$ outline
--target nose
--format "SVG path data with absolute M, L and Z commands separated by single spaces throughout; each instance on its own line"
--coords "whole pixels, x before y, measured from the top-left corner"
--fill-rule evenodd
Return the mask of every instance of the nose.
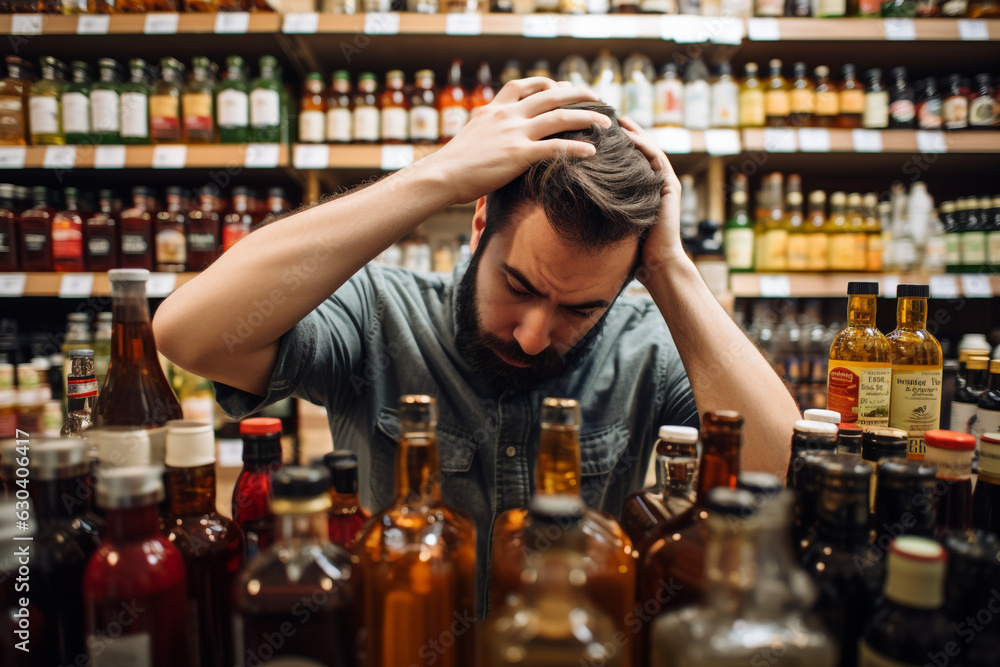
M 524 352 L 529 355 L 537 355 L 548 347 L 551 341 L 551 314 L 548 308 L 540 304 L 530 308 L 512 334 Z

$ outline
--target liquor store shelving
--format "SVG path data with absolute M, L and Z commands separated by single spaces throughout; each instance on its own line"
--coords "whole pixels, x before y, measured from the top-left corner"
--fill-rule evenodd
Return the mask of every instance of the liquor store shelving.
M 25 297 L 54 297 L 75 298 L 108 297 L 112 294 L 107 272 L 91 273 L 21 272 L 19 273 L 0 273 L 0 298 Z M 198 274 L 194 271 L 184 273 L 152 273 L 147 286 L 147 294 L 152 298 L 165 297 Z
M 36 168 L 57 169 L 90 168 L 107 169 L 144 169 L 223 168 L 231 166 L 262 169 L 285 167 L 289 166 L 289 152 L 287 144 L 213 144 L 171 145 L 87 145 L 0 147 L 0 169 Z
M 964 274 L 933 274 L 823 273 L 730 273 L 730 288 L 733 296 L 739 298 L 771 297 L 776 298 L 839 298 L 845 296 L 847 283 L 853 281 L 878 282 L 880 286 L 880 295 L 893 298 L 898 284 L 929 284 L 931 298 L 951 299 L 956 298 L 990 298 L 1000 295 L 1000 275 Z

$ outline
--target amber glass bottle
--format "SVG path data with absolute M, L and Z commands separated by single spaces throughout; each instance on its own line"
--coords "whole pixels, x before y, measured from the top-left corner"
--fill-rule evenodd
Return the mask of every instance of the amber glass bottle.
M 156 212 L 155 221 L 155 259 L 157 271 L 164 272 L 184 272 L 187 267 L 187 251 L 185 234 L 186 226 L 186 215 L 183 209 L 183 194 L 180 187 L 169 187 L 166 192 L 166 209 Z
M 975 489 L 973 505 L 974 523 L 977 528 L 1000 535 L 1000 433 L 985 433 L 980 436 L 979 467 L 979 473 Z
M 25 63 L 19 56 L 7 56 L 5 60 L 7 66 L 8 76 L 0 81 L 0 145 L 23 145 L 27 144 L 28 128 L 27 123 L 31 82 L 28 78 Z
M 153 142 L 159 144 L 168 143 L 179 143 L 182 139 L 181 110 L 181 74 L 183 70 L 183 64 L 172 58 L 163 58 L 161 62 L 161 78 L 156 84 L 149 97 L 151 138 Z
M 447 83 L 443 88 L 438 100 L 440 115 L 440 142 L 445 143 L 456 135 L 468 121 L 470 98 L 462 85 L 461 74 L 462 61 L 457 59 L 452 61 Z
M 769 77 L 765 84 L 765 125 L 769 127 L 782 127 L 788 124 L 790 109 L 790 98 L 788 82 L 782 75 L 782 61 L 777 59 L 772 59 L 769 63 Z
M 405 83 L 403 72 L 399 70 L 391 70 L 386 75 L 385 88 L 381 95 L 381 138 L 383 143 L 390 144 L 400 144 L 406 142 L 409 137 L 408 133 L 409 119 L 408 113 L 409 101 L 404 91 Z
M 331 506 L 328 513 L 330 541 L 350 549 L 370 515 L 362 508 L 358 495 L 358 465 L 357 458 L 353 453 L 337 451 L 328 453 L 321 459 L 321 463 L 330 471 L 332 485 L 330 489 Z
M 842 71 L 842 80 L 839 93 L 839 112 L 837 126 L 843 128 L 861 128 L 863 115 L 865 107 L 865 88 L 863 83 L 857 78 L 855 66 L 851 64 L 844 64 Z
M 243 442 L 243 467 L 234 486 L 232 501 L 232 516 L 234 521 L 242 530 L 246 538 L 247 556 L 249 561 L 262 550 L 270 546 L 274 538 L 274 517 L 271 500 L 273 474 L 282 467 L 282 454 L 281 439 L 282 427 L 281 420 L 276 418 L 252 418 L 241 420 L 240 431 Z
M 44 186 L 33 186 L 31 190 L 32 206 L 26 210 L 22 211 L 17 222 L 18 252 L 22 271 L 52 272 L 51 229 L 52 219 L 58 211 L 50 205 L 50 194 Z
M 199 56 L 192 59 L 192 73 L 181 94 L 181 101 L 183 124 L 183 139 L 186 144 L 205 144 L 214 143 L 216 138 L 215 127 L 214 94 L 210 63 L 207 57 Z
M 818 127 L 835 127 L 840 110 L 840 103 L 838 87 L 830 78 L 830 69 L 826 66 L 817 66 L 814 71 L 815 81 L 815 113 L 812 118 L 812 125 Z
M 153 218 L 155 208 L 154 191 L 144 186 L 132 187 L 133 205 L 122 211 L 119 217 L 120 225 L 121 267 L 152 270 L 154 266 Z
M 213 184 L 204 185 L 198 194 L 198 207 L 188 213 L 188 229 L 187 233 L 188 253 L 188 264 L 191 271 L 200 271 L 205 269 L 217 259 L 220 250 L 221 224 L 219 209 L 219 189 Z

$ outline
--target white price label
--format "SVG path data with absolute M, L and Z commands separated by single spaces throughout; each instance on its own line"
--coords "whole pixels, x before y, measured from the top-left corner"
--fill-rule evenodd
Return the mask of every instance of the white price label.
M 12 16 L 11 30 L 11 34 L 18 35 L 35 35 L 42 34 L 45 14 L 16 14 Z
M 326 169 L 329 165 L 330 148 L 326 145 L 320 145 L 300 144 L 295 146 L 293 161 L 295 169 Z
M 78 19 L 77 30 L 77 34 L 107 34 L 109 29 L 110 15 L 106 14 L 93 14 L 91 15 L 80 15 Z
M 853 129 L 852 134 L 853 144 L 856 152 L 880 153 L 883 149 L 881 132 L 877 130 L 857 129 Z
M 179 169 L 184 168 L 186 164 L 187 146 L 181 145 L 163 145 L 154 147 L 152 163 L 152 167 L 158 169 Z
M 218 453 L 217 462 L 220 467 L 234 467 L 238 468 L 243 466 L 242 456 L 243 452 L 243 443 L 241 439 L 218 439 Z
M 930 296 L 933 298 L 958 298 L 959 294 L 958 283 L 958 278 L 954 275 L 932 275 L 929 279 L 929 284 Z
M 715 44 L 732 45 L 741 45 L 743 36 L 743 21 L 730 17 L 714 17 L 706 20 L 706 26 L 709 33 L 710 41 Z
M 446 15 L 446 34 L 451 35 L 468 35 L 477 36 L 482 34 L 482 15 L 478 13 L 450 13 Z
M 759 288 L 761 297 L 784 297 L 786 298 L 791 296 L 791 289 L 789 277 L 784 275 L 761 275 L 759 278 Z
M 294 13 L 286 14 L 283 21 L 283 32 L 291 34 L 314 34 L 318 32 L 319 26 L 319 14 L 314 12 L 308 13 Z
M 0 297 L 19 297 L 23 295 L 25 290 L 26 278 L 26 273 L 0 273 Z
M 571 37 L 579 39 L 607 39 L 611 37 L 609 17 L 597 15 L 570 16 L 570 33 Z
M 113 169 L 124 168 L 126 161 L 126 147 L 121 145 L 96 146 L 94 165 L 97 169 Z
M 815 153 L 826 153 L 830 152 L 830 135 L 828 130 L 824 128 L 799 128 L 798 135 L 799 147 L 801 151 Z
M 674 19 L 674 34 L 673 38 L 676 43 L 703 43 L 709 41 L 709 31 L 706 22 L 702 17 L 690 15 L 677 15 L 670 17 Z
M 177 273 L 159 272 L 150 273 L 146 286 L 147 296 L 153 298 L 159 298 L 168 296 L 176 289 Z
M 666 15 L 660 17 L 659 25 L 660 29 L 660 36 L 662 40 L 669 41 L 673 41 L 676 34 L 676 27 L 673 19 L 677 17 L 673 15 Z
M 639 32 L 639 25 L 637 17 L 622 15 L 612 16 L 601 19 L 607 23 L 607 30 L 611 38 L 632 39 L 638 38 Z
M 530 38 L 554 38 L 558 36 L 558 17 L 553 14 L 527 14 L 522 17 L 522 36 Z
M 958 19 L 958 26 L 960 39 L 967 41 L 985 41 L 989 40 L 989 33 L 986 21 L 973 19 Z
M 780 40 L 780 25 L 778 19 L 774 18 L 747 18 L 747 31 L 748 39 L 755 41 L 776 41 Z
M 882 290 L 884 298 L 896 298 L 896 292 L 900 278 L 896 275 L 885 275 L 882 280 Z
M 395 35 L 400 32 L 400 14 L 395 12 L 374 12 L 376 13 L 365 13 L 364 30 L 365 34 Z
M 887 40 L 906 41 L 911 41 L 916 39 L 915 27 L 913 19 L 903 18 L 890 18 L 883 20 L 884 32 Z
M 970 298 L 992 298 L 993 296 L 991 281 L 989 275 L 979 274 L 963 274 L 961 277 L 961 285 L 963 295 Z
M 16 147 L 0 147 L 0 168 L 11 169 L 20 169 L 24 168 L 26 157 L 26 147 L 22 146 Z
M 411 164 L 414 159 L 414 150 L 412 145 L 383 145 L 381 148 L 381 169 L 389 171 L 401 169 Z
M 797 135 L 794 128 L 765 128 L 763 133 L 764 143 L 764 150 L 770 153 L 787 153 L 796 152 L 798 148 L 797 141 Z
M 247 145 L 244 166 L 248 168 L 273 168 L 278 166 L 280 155 L 280 144 L 274 143 L 252 143 Z
M 69 273 L 63 275 L 60 284 L 59 298 L 80 298 L 91 297 L 93 290 L 94 274 L 90 273 Z
M 215 33 L 220 34 L 245 34 L 249 32 L 250 14 L 246 12 L 218 12 L 216 16 L 215 27 Z
M 678 128 L 666 127 L 664 128 L 654 128 L 647 131 L 653 139 L 657 146 L 665 153 L 669 155 L 674 154 L 687 154 L 692 152 L 692 143 L 690 131 L 683 128 Z
M 76 160 L 76 146 L 48 146 L 46 149 L 43 162 L 43 167 L 47 169 L 60 169 L 64 170 L 71 169 L 75 166 Z
M 150 13 L 146 15 L 144 29 L 144 34 L 176 34 L 178 30 L 179 18 L 179 13 Z
M 740 153 L 741 147 L 739 132 L 736 130 L 722 129 L 711 129 L 704 132 L 705 139 L 706 151 L 711 155 L 734 155 Z
M 947 141 L 944 133 L 940 131 L 917 130 L 916 135 L 918 150 L 923 153 L 947 153 Z

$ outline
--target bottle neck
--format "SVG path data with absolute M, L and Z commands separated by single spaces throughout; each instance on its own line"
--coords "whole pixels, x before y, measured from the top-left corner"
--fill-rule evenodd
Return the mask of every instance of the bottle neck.
M 331 504 L 331 513 L 336 514 L 354 514 L 359 512 L 361 508 L 359 497 L 357 493 L 345 494 L 338 493 L 335 489 L 331 488 L 330 494 Z
M 289 548 L 299 548 L 304 546 L 319 545 L 329 542 L 329 526 L 326 516 L 323 512 L 307 511 L 275 515 L 275 538 L 277 543 Z
M 684 456 L 661 456 L 656 457 L 655 471 L 657 487 L 672 497 L 694 497 L 694 484 L 697 462 L 695 458 Z
M 105 534 L 107 541 L 122 542 L 143 540 L 158 534 L 160 521 L 158 505 L 155 504 L 136 508 L 113 508 L 105 510 Z
M 541 427 L 538 458 L 536 464 L 536 493 L 543 495 L 578 495 L 580 490 L 581 465 L 580 456 L 579 430 L 577 426 L 564 426 L 546 425 Z
M 432 503 L 440 501 L 440 470 L 436 438 L 432 428 L 422 432 L 409 432 L 402 435 L 397 450 L 396 473 L 396 499 L 403 503 Z
M 876 312 L 876 297 L 871 295 L 849 295 L 848 319 L 850 326 L 859 327 L 871 327 L 875 326 Z
M 211 514 L 216 511 L 216 479 L 214 462 L 205 465 L 193 467 L 166 467 L 165 482 L 169 512 L 176 516 Z
M 736 481 L 739 474 L 740 436 L 740 429 L 726 429 L 713 433 L 705 433 L 703 437 L 703 451 L 697 479 L 696 505 L 700 508 L 704 508 L 710 491 L 718 487 L 736 488 Z
M 845 493 L 841 490 L 823 488 L 818 499 L 819 516 L 818 531 L 822 540 L 844 549 L 848 549 L 865 544 L 869 541 L 870 534 L 869 515 L 870 501 L 866 486 L 865 493 Z
M 927 299 L 920 297 L 902 297 L 898 299 L 897 308 L 897 327 L 901 329 L 918 330 L 922 330 L 926 328 L 927 318 Z
M 73 519 L 91 509 L 89 487 L 89 481 L 85 471 L 78 475 L 52 480 L 35 480 L 29 486 L 29 491 L 36 515 L 42 523 L 59 519 Z

